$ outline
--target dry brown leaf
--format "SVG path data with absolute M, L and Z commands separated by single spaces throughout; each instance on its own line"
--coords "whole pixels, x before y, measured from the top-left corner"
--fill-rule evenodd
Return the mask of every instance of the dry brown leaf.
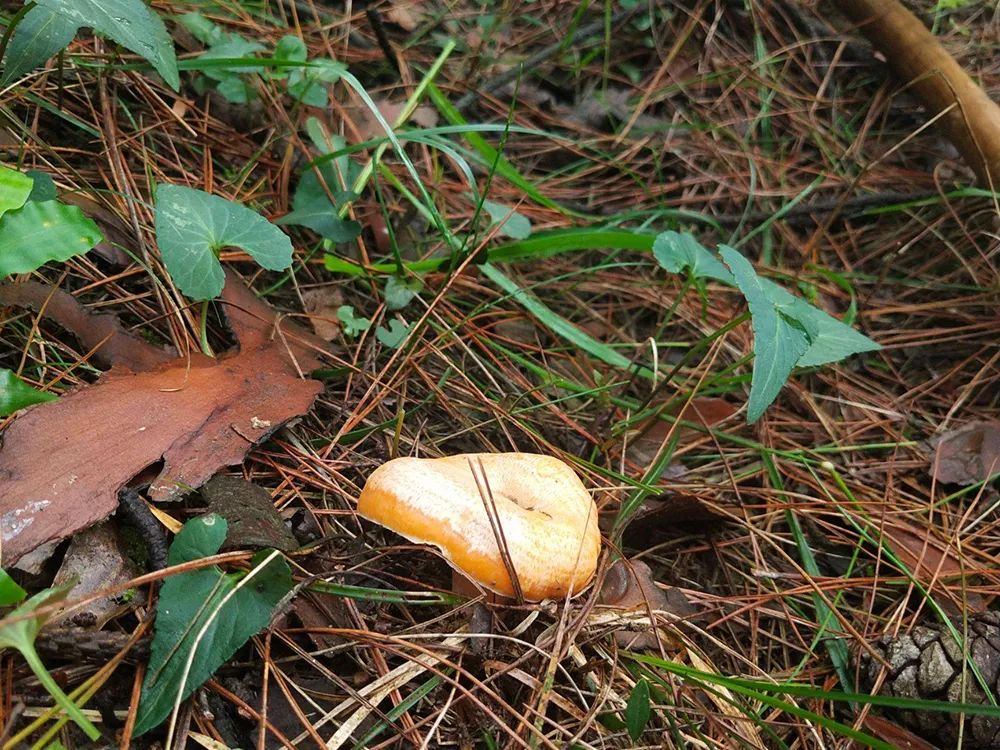
M 610 566 L 604 578 L 598 598 L 599 603 L 625 613 L 634 612 L 668 612 L 681 617 L 690 617 L 698 612 L 677 589 L 670 587 L 665 590 L 656 585 L 650 567 L 641 560 L 618 560 Z M 662 629 L 647 628 L 637 631 L 623 628 L 615 632 L 615 637 L 620 646 L 631 649 L 656 649 L 660 643 L 676 645 L 678 640 Z
M 327 341 L 332 341 L 340 335 L 341 325 L 337 316 L 337 311 L 344 303 L 343 295 L 337 287 L 321 287 L 304 291 L 301 296 L 305 312 L 316 335 Z
M 418 0 L 413 0 L 409 2 L 394 0 L 384 7 L 384 13 L 387 20 L 396 24 L 408 32 L 414 32 L 427 14 L 422 7 L 423 3 Z
M 936 746 L 922 739 L 909 730 L 904 728 L 892 721 L 869 713 L 865 718 L 862 725 L 863 729 L 870 734 L 886 742 L 899 750 L 938 750 Z
M 353 106 L 345 107 L 345 111 L 353 123 L 361 141 L 366 141 L 384 137 L 386 132 L 368 107 L 363 104 L 359 103 Z M 437 110 L 429 106 L 417 106 L 407 121 L 423 128 L 432 128 L 438 124 L 438 117 Z M 404 102 L 395 102 L 379 99 L 374 101 L 380 114 L 390 125 L 395 125 L 405 106 Z
M 648 466 L 655 458 L 671 430 L 675 434 L 680 430 L 680 441 L 694 440 L 702 434 L 699 430 L 674 425 L 657 417 L 653 417 L 638 427 L 638 434 L 629 441 L 626 453 L 627 458 L 641 466 Z M 707 397 L 696 397 L 688 402 L 677 415 L 678 419 L 694 423 L 707 428 L 717 425 L 738 411 L 738 407 L 721 398 Z
M 930 473 L 937 481 L 948 484 L 968 485 L 987 480 L 992 475 L 1000 472 L 1000 422 L 992 421 L 982 421 L 969 424 L 961 428 L 944 433 L 933 438 L 930 442 L 934 452 L 930 469 Z
M 0 455 L 0 534 L 2 562 L 8 565 L 42 544 L 67 537 L 106 518 L 118 507 L 118 491 L 143 469 L 162 461 L 162 466 L 148 493 L 153 501 L 175 500 L 202 484 L 223 467 L 241 463 L 249 451 L 287 421 L 307 411 L 323 385 L 301 377 L 317 367 L 316 353 L 325 343 L 279 317 L 230 272 L 221 299 L 239 349 L 216 360 L 197 354 L 164 362 L 156 349 L 125 334 L 105 316 L 92 316 L 67 295 L 60 298 L 59 322 L 87 342 L 108 339 L 100 350 L 115 366 L 94 384 L 35 407 L 17 417 L 5 433 Z M 34 300 L 27 299 L 26 284 L 0 288 L 0 304 L 40 305 L 52 291 L 34 284 Z

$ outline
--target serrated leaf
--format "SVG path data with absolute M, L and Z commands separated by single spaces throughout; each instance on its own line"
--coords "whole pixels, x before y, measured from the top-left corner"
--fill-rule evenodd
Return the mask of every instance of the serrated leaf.
M 809 346 L 796 363 L 796 367 L 806 367 L 817 366 L 841 360 L 851 355 L 864 352 L 880 350 L 882 347 L 871 339 L 767 279 L 761 279 L 765 292 L 783 313 L 799 322 L 809 334 Z
M 640 678 L 633 689 L 627 702 L 624 715 L 626 728 L 632 741 L 636 742 L 644 730 L 648 722 L 651 713 L 649 686 L 646 679 Z
M 0 220 L 0 279 L 15 273 L 24 273 L 32 271 L 53 260 L 62 261 L 87 252 L 103 239 L 97 225 L 77 207 L 65 205 L 55 201 L 29 201 L 19 209 L 7 212 Z
M 27 200 L 41 202 L 56 199 L 58 194 L 54 181 L 47 173 L 36 170 L 27 170 L 24 174 L 32 180 L 32 188 Z
M 28 406 L 53 400 L 58 397 L 53 394 L 36 390 L 17 377 L 14 372 L 8 369 L 0 368 L 0 417 L 5 417 Z
M 311 229 L 321 236 L 335 243 L 344 243 L 355 239 L 361 232 L 362 227 L 357 221 L 340 219 L 337 213 L 338 207 L 356 197 L 352 192 L 336 190 L 339 182 L 330 165 L 325 165 L 322 170 L 327 187 L 332 191 L 336 203 L 331 203 L 330 199 L 312 168 L 308 168 L 302 175 L 293 197 L 292 205 L 293 210 L 275 222 L 280 225 L 300 225 Z
M 500 234 L 519 240 L 527 239 L 532 234 L 532 227 L 529 219 L 511 208 L 487 199 L 483 199 L 483 208 L 490 217 L 493 224 L 504 223 L 498 230 Z
M 808 342 L 805 332 L 792 324 L 773 302 L 751 263 L 731 247 L 720 245 L 719 249 L 721 256 L 732 272 L 736 285 L 748 301 L 754 338 L 753 346 L 754 354 L 751 388 L 748 405 L 747 421 L 751 423 L 756 421 L 773 401 L 787 380 L 793 368 L 808 348 Z
M 388 329 L 381 326 L 377 327 L 375 334 L 378 341 L 388 348 L 395 349 L 402 345 L 411 328 L 397 319 L 390 319 Z
M 700 278 L 712 278 L 730 284 L 736 283 L 732 275 L 718 259 L 689 233 L 680 233 L 673 231 L 666 231 L 657 236 L 653 245 L 653 254 L 658 263 L 666 270 L 673 273 L 680 273 L 687 269 L 694 276 Z
M 88 27 L 111 38 L 116 42 L 150 62 L 172 89 L 179 91 L 179 77 L 173 43 L 162 20 L 141 0 L 36 0 L 38 7 L 47 8 L 80 27 Z
M 47 60 L 68 46 L 76 34 L 78 26 L 74 21 L 49 8 L 36 5 L 22 18 L 9 42 L 5 56 L 3 76 L 0 82 L 4 85 L 40 66 Z
M 238 203 L 195 189 L 177 185 L 160 185 L 156 192 L 156 232 L 162 258 L 174 282 L 184 294 L 195 299 L 211 299 L 221 292 L 224 282 L 223 272 L 216 253 L 224 247 L 237 247 L 248 253 L 262 266 L 270 270 L 284 270 L 291 264 L 292 246 L 288 237 L 279 229 L 256 212 Z
M 419 278 L 408 279 L 393 275 L 387 279 L 383 295 L 386 306 L 389 311 L 395 311 L 405 308 L 412 300 L 423 286 Z
M 29 176 L 15 169 L 0 165 L 0 217 L 8 211 L 18 209 L 24 205 L 32 191 L 33 181 Z
M 24 600 L 27 592 L 15 582 L 6 571 L 0 568 L 0 606 L 8 606 Z
M 166 579 L 160 591 L 151 654 L 143 686 L 134 734 L 138 736 L 159 725 L 170 713 L 179 693 L 184 699 L 201 685 L 253 635 L 268 625 L 275 608 L 293 586 L 290 568 L 283 559 L 264 552 L 255 556 L 252 572 L 224 574 L 216 565 L 187 572 Z M 214 555 L 226 539 L 227 523 L 219 515 L 209 514 L 191 520 L 181 529 L 170 548 L 168 558 L 170 566 Z M 246 585 L 236 588 L 249 574 L 254 576 Z M 200 641 L 198 634 L 208 626 Z M 185 678 L 185 670 L 190 662 L 190 670 Z

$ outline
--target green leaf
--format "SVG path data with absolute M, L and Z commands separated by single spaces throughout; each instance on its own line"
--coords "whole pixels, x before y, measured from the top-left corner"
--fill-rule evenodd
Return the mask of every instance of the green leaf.
M 306 46 L 302 40 L 298 37 L 293 35 L 286 35 L 279 40 L 275 48 L 272 56 L 276 59 L 294 62 L 305 62 L 308 54 Z
M 155 225 L 160 252 L 170 276 L 184 294 L 195 299 L 211 299 L 221 292 L 224 282 L 224 275 L 216 253 L 224 247 L 238 247 L 248 253 L 262 266 L 270 270 L 284 270 L 291 264 L 292 246 L 288 237 L 258 213 L 240 204 L 188 187 L 164 184 L 157 187 Z
M 198 12 L 187 12 L 178 17 L 178 20 L 194 37 L 207 46 L 211 46 L 220 42 L 223 36 L 223 32 L 219 26 L 202 14 Z
M 24 205 L 32 191 L 33 182 L 30 177 L 15 169 L 0 165 L 0 217 L 8 211 L 18 209 Z
M 806 367 L 817 366 L 841 360 L 853 354 L 879 350 L 881 346 L 864 335 L 767 279 L 760 279 L 765 292 L 783 314 L 798 321 L 809 334 L 809 346 L 796 363 L 796 367 Z
M 732 275 L 718 259 L 689 233 L 680 233 L 673 231 L 666 231 L 657 236 L 653 245 L 653 254 L 658 263 L 666 270 L 673 273 L 680 273 L 687 269 L 695 278 L 712 278 L 730 284 L 736 283 Z
M 33 201 L 42 202 L 57 199 L 57 190 L 54 181 L 47 173 L 36 170 L 27 170 L 25 174 L 33 181 L 31 191 L 28 197 L 28 201 Z
M 740 253 L 728 246 L 720 245 L 720 254 L 732 272 L 737 286 L 746 298 L 749 306 L 754 337 L 754 361 L 747 419 L 751 423 L 756 421 L 773 401 L 788 378 L 793 368 L 808 348 L 808 340 L 804 331 L 794 325 L 775 305 L 753 267 Z
M 361 232 L 362 227 L 359 222 L 338 218 L 338 207 L 356 198 L 354 193 L 344 190 L 337 190 L 339 181 L 331 166 L 325 164 L 322 171 L 326 185 L 332 192 L 335 203 L 331 203 L 330 199 L 322 184 L 312 168 L 307 168 L 300 179 L 292 201 L 293 210 L 275 222 L 280 225 L 298 225 L 307 227 L 326 239 L 336 243 L 344 243 L 355 239 Z
M 256 93 L 254 89 L 245 81 L 237 75 L 234 74 L 218 81 L 215 90 L 229 102 L 235 104 L 245 104 L 255 99 Z
M 97 225 L 77 207 L 69 206 L 52 200 L 40 202 L 30 201 L 19 209 L 7 212 L 0 220 L 0 279 L 15 273 L 24 273 L 32 271 L 53 260 L 62 261 L 87 252 L 103 239 Z
M 390 319 L 388 329 L 381 326 L 377 327 L 375 334 L 377 340 L 388 348 L 395 349 L 400 346 L 410 331 L 410 327 L 403 323 L 397 319 Z
M 253 635 L 268 625 L 274 610 L 294 585 L 287 562 L 273 551 L 256 554 L 251 572 L 224 574 L 216 565 L 187 572 L 166 579 L 160 591 L 150 660 L 143 685 L 135 731 L 136 737 L 159 725 L 170 714 L 179 695 L 182 701 L 201 685 Z M 225 540 L 227 524 L 219 515 L 209 514 L 188 521 L 175 538 L 167 557 L 171 566 L 215 555 Z
M 344 64 L 328 59 L 319 59 L 313 61 L 308 65 L 292 71 L 288 78 L 288 93 L 308 106 L 319 107 L 327 107 L 327 92 L 325 84 L 333 83 L 340 79 L 347 68 Z
M 262 44 L 248 40 L 237 34 L 226 33 L 222 35 L 221 39 L 208 50 L 197 57 L 196 61 L 224 60 L 245 58 L 249 60 L 253 59 L 255 53 L 266 49 Z M 264 66 L 255 64 L 234 65 L 206 66 L 200 70 L 208 77 L 218 81 L 226 81 L 232 79 L 234 75 L 256 73 L 262 73 L 266 70 Z
M 7 85 L 15 79 L 31 71 L 68 46 L 76 34 L 78 25 L 68 18 L 50 9 L 36 5 L 22 18 L 8 44 L 3 75 L 0 83 Z
M 419 278 L 404 278 L 394 275 L 387 279 L 383 295 L 386 306 L 389 311 L 395 311 L 405 308 L 419 292 L 423 285 Z
M 44 590 L 33 596 L 0 621 L 0 652 L 5 648 L 12 648 L 18 651 L 32 670 L 39 681 L 55 701 L 93 742 L 102 736 L 100 731 L 84 716 L 80 709 L 62 690 L 45 668 L 34 646 L 35 639 L 48 618 L 56 612 L 30 617 L 35 610 L 63 600 L 75 583 L 70 583 L 63 586 Z
M 528 218 L 506 206 L 487 199 L 483 199 L 483 208 L 489 215 L 493 224 L 503 223 L 499 230 L 500 234 L 519 240 L 527 239 L 532 234 L 532 227 Z
M 106 36 L 149 61 L 174 91 L 179 91 L 179 78 L 173 43 L 162 20 L 141 0 L 37 0 L 37 7 L 49 9 L 79 27 L 88 27 Z
M 6 571 L 0 568 L 0 606 L 8 606 L 23 600 L 26 595 L 26 591 L 15 582 Z
M 645 678 L 640 678 L 633 689 L 627 702 L 624 715 L 628 733 L 633 743 L 638 740 L 646 726 L 650 717 L 650 699 L 649 684 Z
M 345 335 L 352 338 L 365 331 L 370 327 L 371 323 L 369 319 L 362 317 L 356 317 L 353 306 L 349 305 L 343 305 L 337 309 L 337 318 L 342 324 L 342 328 Z
M 5 417 L 21 409 L 34 404 L 55 400 L 58 397 L 53 394 L 39 391 L 29 386 L 17 377 L 14 372 L 8 369 L 0 368 L 0 417 Z

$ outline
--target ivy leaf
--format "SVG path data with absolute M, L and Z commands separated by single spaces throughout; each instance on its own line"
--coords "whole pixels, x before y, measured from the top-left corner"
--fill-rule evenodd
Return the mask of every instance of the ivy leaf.
M 26 591 L 15 582 L 6 571 L 0 568 L 0 606 L 8 606 L 23 600 L 26 595 Z
M 31 200 L 18 209 L 5 213 L 0 221 L 0 279 L 15 273 L 24 273 L 32 271 L 53 260 L 62 261 L 87 252 L 103 239 L 97 225 L 77 207 L 65 205 L 53 200 L 39 202 Z
M 168 577 L 161 588 L 149 665 L 144 680 L 134 736 L 141 735 L 157 726 L 169 715 L 178 696 L 183 700 L 201 685 L 251 637 L 269 624 L 274 610 L 294 585 L 287 562 L 272 551 L 264 551 L 254 556 L 254 566 L 249 573 L 224 573 L 216 565 Z M 227 523 L 220 515 L 208 514 L 188 521 L 175 538 L 169 550 L 168 563 L 175 565 L 211 556 L 219 550 L 226 538 Z M 244 586 L 239 584 L 251 576 Z
M 808 340 L 805 332 L 780 311 L 769 295 L 751 263 L 731 247 L 720 245 L 720 254 L 732 272 L 736 285 L 746 298 L 749 306 L 754 340 L 753 344 L 754 360 L 747 418 L 750 423 L 755 422 L 773 401 L 788 378 L 793 368 L 808 348 Z
M 6 417 L 25 407 L 35 404 L 54 400 L 58 397 L 53 394 L 36 390 L 17 377 L 14 372 L 8 369 L 0 368 L 0 417 Z
M 157 238 L 162 258 L 171 277 L 182 292 L 193 299 L 211 299 L 221 292 L 225 277 L 216 253 L 225 247 L 238 247 L 248 253 L 262 266 L 270 270 L 284 270 L 291 264 L 292 246 L 288 237 L 258 213 L 240 204 L 188 187 L 164 184 L 157 187 L 155 223 Z
M 712 278 L 730 284 L 736 283 L 732 275 L 716 257 L 690 234 L 667 231 L 658 235 L 654 241 L 653 254 L 658 263 L 666 270 L 673 273 L 680 273 L 687 269 L 695 278 Z
M 337 309 L 337 318 L 342 323 L 344 335 L 352 338 L 365 331 L 370 327 L 371 323 L 369 319 L 362 317 L 356 317 L 353 306 L 349 305 L 343 305 Z
M 326 239 L 336 243 L 344 243 L 355 239 L 361 232 L 362 227 L 357 221 L 340 219 L 337 212 L 339 206 L 354 199 L 356 195 L 348 190 L 336 191 L 338 183 L 332 169 L 328 164 L 323 170 L 324 181 L 333 193 L 335 203 L 331 203 L 326 191 L 312 168 L 307 168 L 300 179 L 292 201 L 292 211 L 275 222 L 281 225 L 298 225 L 307 227 Z
M 0 217 L 8 211 L 21 208 L 27 200 L 32 191 L 33 181 L 29 176 L 17 170 L 0 165 Z
M 78 26 L 74 21 L 49 8 L 36 5 L 22 18 L 8 44 L 3 75 L 0 83 L 5 85 L 40 66 L 47 60 L 68 46 L 76 34 Z
M 174 91 L 179 91 L 179 77 L 173 43 L 162 20 L 141 0 L 36 0 L 38 8 L 42 8 L 61 16 L 64 24 L 70 22 L 75 25 L 74 31 L 81 27 L 88 27 L 106 36 L 149 61 Z
M 20 653 L 39 681 L 55 701 L 93 742 L 101 738 L 101 733 L 84 715 L 80 709 L 62 690 L 45 668 L 34 646 L 34 642 L 43 625 L 54 612 L 46 615 L 30 616 L 38 609 L 44 606 L 57 603 L 65 598 L 74 583 L 70 583 L 63 586 L 46 589 L 33 596 L 14 610 L 4 619 L 0 621 L 0 652 L 5 648 L 13 648 Z
M 483 208 L 490 217 L 493 224 L 502 224 L 498 230 L 500 234 L 519 240 L 527 239 L 532 234 L 532 227 L 529 219 L 511 208 L 487 199 L 483 199 Z
M 408 279 L 393 275 L 387 279 L 384 291 L 384 300 L 388 311 L 395 311 L 405 308 L 417 294 L 423 285 L 419 278 Z
M 397 319 L 390 319 L 388 328 L 380 326 L 376 329 L 375 335 L 378 341 L 388 348 L 395 349 L 402 345 L 411 328 Z
M 854 354 L 878 350 L 882 348 L 879 344 L 852 328 L 767 279 L 761 279 L 764 291 L 780 311 L 799 322 L 809 334 L 810 343 L 808 348 L 796 363 L 796 367 L 811 367 L 838 361 Z

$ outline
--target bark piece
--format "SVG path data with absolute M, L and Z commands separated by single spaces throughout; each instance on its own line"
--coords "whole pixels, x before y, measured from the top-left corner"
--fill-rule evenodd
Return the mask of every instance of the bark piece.
M 251 449 L 287 421 L 308 411 L 323 385 L 301 377 L 317 367 L 316 353 L 325 343 L 277 315 L 230 272 L 222 297 L 227 317 L 240 350 L 215 360 L 198 354 L 163 362 L 102 316 L 89 315 L 72 297 L 60 298 L 61 323 L 86 342 L 97 337 L 124 342 L 122 347 L 104 350 L 113 365 L 125 361 L 126 367 L 115 366 L 94 384 L 22 413 L 4 433 L 0 457 L 0 553 L 4 566 L 46 542 L 63 539 L 106 518 L 118 506 L 118 491 L 143 469 L 162 461 L 162 468 L 148 491 L 151 501 L 175 500 L 202 484 L 222 468 L 241 463 Z M 17 291 L 0 300 L 15 300 Z

